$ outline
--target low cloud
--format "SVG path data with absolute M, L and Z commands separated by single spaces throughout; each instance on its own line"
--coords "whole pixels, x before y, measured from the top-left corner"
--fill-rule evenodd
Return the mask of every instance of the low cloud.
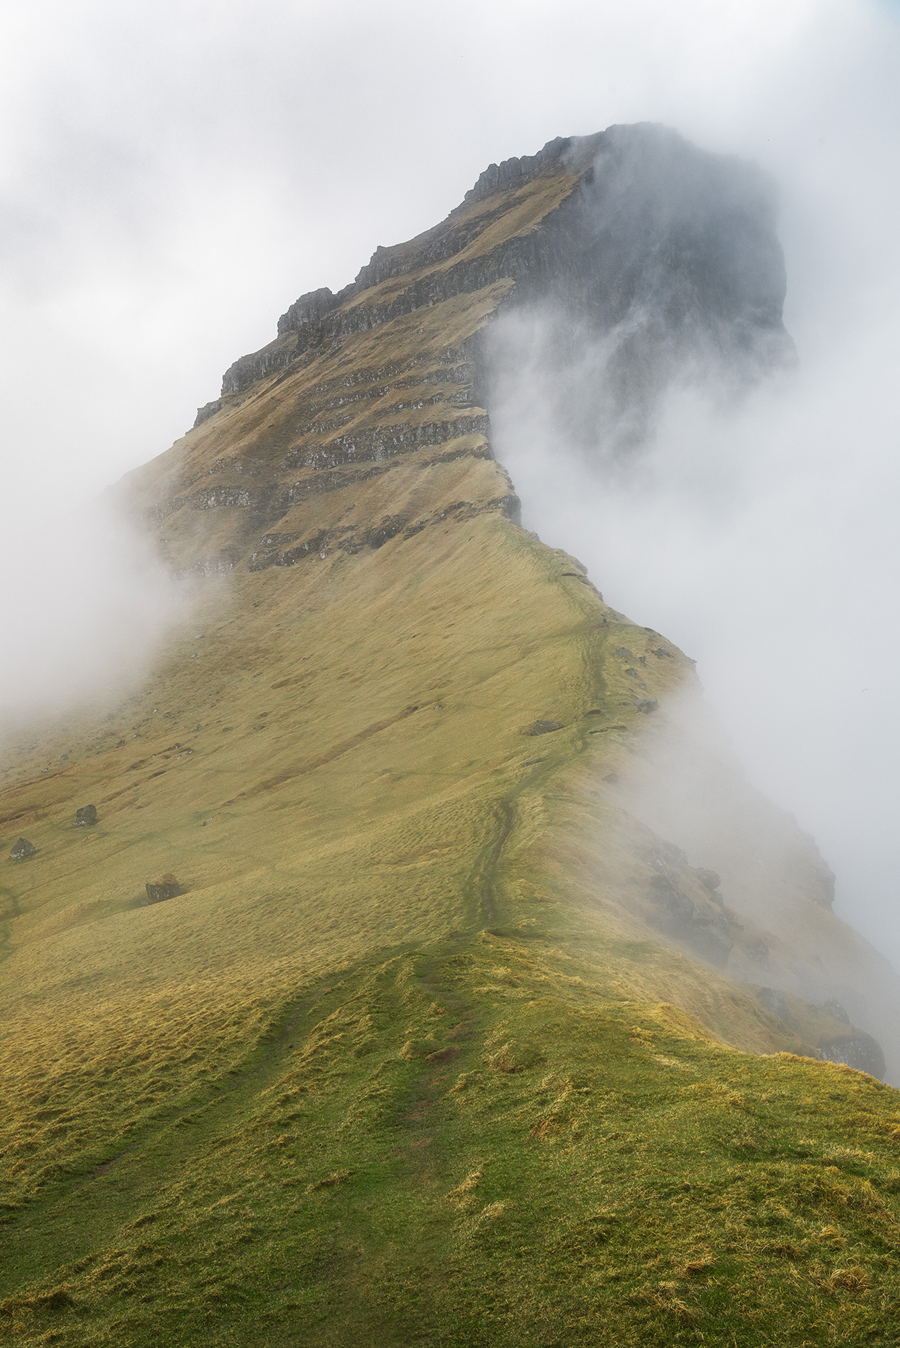
M 0 571 L 6 578 L 3 618 L 4 639 L 0 648 L 0 730 L 93 705 L 102 706 L 133 688 L 146 674 L 165 636 L 175 622 L 189 615 L 190 593 L 163 568 L 150 540 L 123 519 L 106 497 L 58 519 L 22 522 L 16 527 L 8 524 L 0 543 Z
M 806 299 L 794 297 L 799 330 L 808 336 L 816 312 L 821 322 L 814 339 L 800 342 L 799 359 L 737 396 L 713 367 L 674 378 L 642 425 L 642 439 L 623 449 L 615 429 L 598 417 L 593 444 L 581 416 L 575 435 L 566 408 L 587 380 L 595 403 L 610 366 L 611 338 L 585 334 L 560 390 L 553 312 L 529 311 L 503 319 L 496 334 L 492 426 L 495 448 L 523 500 L 523 521 L 546 541 L 578 555 L 613 606 L 666 634 L 697 660 L 701 678 L 754 782 L 813 833 L 838 876 L 837 909 L 900 966 L 900 848 L 894 823 L 900 716 L 892 679 L 900 657 L 900 635 L 896 626 L 897 520 L 900 510 L 900 431 L 894 355 L 900 344 L 900 318 L 884 300 L 895 278 L 890 250 L 871 255 L 860 275 L 862 236 L 830 260 L 848 274 L 825 279 L 823 290 L 842 297 L 823 318 L 822 295 L 807 277 Z M 880 265 L 886 270 L 882 288 L 873 275 Z

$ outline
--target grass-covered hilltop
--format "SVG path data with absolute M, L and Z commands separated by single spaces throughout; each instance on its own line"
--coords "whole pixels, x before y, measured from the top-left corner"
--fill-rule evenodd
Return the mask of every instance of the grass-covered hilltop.
M 351 286 L 298 299 L 266 349 L 237 361 L 189 434 L 115 490 L 195 593 L 190 619 L 173 629 L 144 685 L 124 702 L 22 730 L 3 763 L 0 996 L 2 1034 L 0 1342 L 21 1345 L 517 1348 L 539 1346 L 896 1344 L 900 1331 L 900 1113 L 897 980 L 887 964 L 831 911 L 832 876 L 808 837 L 746 784 L 704 707 L 692 665 L 670 641 L 608 607 L 578 561 L 520 527 L 514 486 L 491 452 L 491 332 L 505 313 L 551 311 L 556 332 L 622 333 L 600 401 L 589 390 L 572 413 L 576 440 L 594 415 L 616 426 L 700 356 L 748 383 L 791 354 L 780 316 L 783 278 L 767 186 L 748 166 L 698 152 L 661 128 L 633 127 L 549 145 L 537 156 L 491 167 L 446 222 L 404 245 L 379 249 Z

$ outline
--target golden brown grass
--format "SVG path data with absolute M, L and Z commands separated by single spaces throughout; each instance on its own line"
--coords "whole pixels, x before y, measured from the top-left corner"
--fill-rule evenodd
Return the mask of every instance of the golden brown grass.
M 644 1008 L 609 995 L 595 965 L 580 963 L 539 933 L 523 941 L 483 934 L 479 940 L 445 942 L 346 969 L 328 982 L 303 986 L 243 1064 L 197 1083 L 192 1097 L 132 1134 L 112 1163 L 69 1169 L 36 1202 L 6 1218 L 13 1256 L 2 1272 L 8 1294 L 0 1304 L 0 1339 L 18 1343 L 296 1343 L 570 1344 L 605 1338 L 617 1344 L 826 1344 L 839 1327 L 844 1342 L 889 1342 L 899 1285 L 900 1179 L 890 1132 L 900 1118 L 897 1093 L 856 1072 L 791 1056 L 757 1057 L 717 1047 L 701 1032 L 677 1033 Z

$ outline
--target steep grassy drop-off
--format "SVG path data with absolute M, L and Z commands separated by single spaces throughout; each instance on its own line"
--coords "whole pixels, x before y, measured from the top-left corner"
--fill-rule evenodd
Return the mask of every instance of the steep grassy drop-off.
M 577 291 L 561 241 L 596 183 L 597 137 L 491 170 L 448 222 L 409 244 L 379 251 L 348 292 L 307 296 L 286 312 L 273 346 L 237 363 L 191 433 L 118 489 L 197 591 L 192 619 L 173 634 L 146 686 L 127 702 L 71 722 L 27 729 L 6 764 L 0 814 L 9 843 L 27 835 L 37 854 L 5 865 L 0 892 L 0 1139 L 4 1161 L 0 1335 L 18 1343 L 579 1343 L 830 1343 L 839 1322 L 862 1342 L 889 1342 L 897 1298 L 900 1102 L 891 1087 L 815 1056 L 857 1052 L 875 1032 L 896 1072 L 897 982 L 888 967 L 829 911 L 829 874 L 810 840 L 748 788 L 715 735 L 697 737 L 693 668 L 670 642 L 609 608 L 576 562 L 519 528 L 513 486 L 491 455 L 482 338 L 495 313 L 559 274 Z M 144 883 L 167 871 L 179 877 L 181 896 L 148 907 Z M 91 801 L 100 822 L 73 830 L 74 809 Z M 677 776 L 689 759 L 683 790 L 648 790 Z

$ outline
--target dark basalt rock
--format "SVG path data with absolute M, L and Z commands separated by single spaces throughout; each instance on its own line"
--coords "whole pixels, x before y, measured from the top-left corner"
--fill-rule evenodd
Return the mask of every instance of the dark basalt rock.
M 643 713 L 648 714 L 657 710 L 659 706 L 658 700 L 654 698 L 645 698 L 637 700 L 636 705 L 637 710 Z
M 664 873 L 653 877 L 650 883 L 650 897 L 657 910 L 651 925 L 691 947 L 702 958 L 719 967 L 724 967 L 734 943 L 728 916 L 704 909 L 699 910 L 694 902 L 681 888 L 672 874 Z
M 722 915 L 709 918 L 695 918 L 685 938 L 687 943 L 707 962 L 717 967 L 724 967 L 734 945 L 728 919 Z
M 769 1011 L 787 1023 L 790 1019 L 790 1006 L 783 992 L 772 988 L 764 987 L 757 990 L 756 996 L 760 1003 Z
M 589 161 L 592 147 L 602 141 L 602 134 L 591 137 L 559 137 L 550 141 L 534 156 L 513 157 L 499 164 L 493 163 L 480 175 L 474 187 L 465 194 L 464 203 L 476 202 L 486 199 L 499 190 L 511 186 L 519 186 L 542 172 L 552 171 L 558 167 L 561 160 L 578 157 L 585 163 Z
M 385 516 L 379 523 L 368 528 L 356 529 L 349 526 L 336 526 L 319 532 L 286 549 L 266 543 L 266 539 L 280 538 L 277 534 L 266 535 L 248 559 L 248 570 L 257 571 L 273 566 L 292 566 L 305 559 L 316 558 L 323 560 L 336 550 L 354 555 L 365 549 L 376 550 L 394 538 L 410 539 L 428 527 L 445 523 L 460 523 L 486 513 L 500 513 L 515 523 L 519 522 L 520 502 L 514 492 L 477 504 L 464 501 L 456 502 L 422 519 L 412 522 L 401 516 Z
M 146 883 L 147 903 L 154 904 L 167 900 L 177 896 L 182 892 L 179 883 L 174 875 L 167 873 L 155 881 Z
M 880 1079 L 884 1078 L 885 1064 L 883 1051 L 877 1041 L 865 1032 L 854 1029 L 852 1033 L 821 1040 L 817 1046 L 819 1051 L 826 1060 L 846 1065 Z
M 197 427 L 214 415 L 225 406 L 225 399 L 219 398 L 209 402 L 197 409 L 197 414 L 192 429 Z
M 533 724 L 528 733 L 533 736 L 541 735 L 553 732 L 563 728 L 563 724 L 552 720 L 536 720 Z
M 287 311 L 278 320 L 277 331 L 279 335 L 292 331 L 301 331 L 306 325 L 316 323 L 337 306 L 339 299 L 327 286 L 303 295 L 289 307 Z
M 442 445 L 453 439 L 472 434 L 487 436 L 489 432 L 488 418 L 482 414 L 474 417 L 460 416 L 448 421 L 415 425 L 401 423 L 397 425 L 357 431 L 351 435 L 338 436 L 324 445 L 312 448 L 302 446 L 297 449 L 289 449 L 284 460 L 286 466 L 319 470 L 366 461 L 382 461 L 400 454 L 414 452 L 423 446 Z
M 650 883 L 650 897 L 659 909 L 659 925 L 671 930 L 685 926 L 693 920 L 695 912 L 695 904 L 668 875 L 654 876 Z
M 83 807 L 79 807 L 76 811 L 73 827 L 88 827 L 96 824 L 98 819 L 96 805 L 90 804 Z
M 793 347 L 780 319 L 786 284 L 783 257 L 775 232 L 775 195 L 769 180 L 751 164 L 700 150 L 666 127 L 643 124 L 611 127 L 596 136 L 552 140 L 536 155 L 489 166 L 464 202 L 444 223 L 408 243 L 377 250 L 352 283 L 335 295 L 327 287 L 300 297 L 278 321 L 278 336 L 267 347 L 236 360 L 223 377 L 222 397 L 238 392 L 309 353 L 333 349 L 343 337 L 508 278 L 516 284 L 498 311 L 538 306 L 545 329 L 547 369 L 558 374 L 561 418 L 577 438 L 596 438 L 598 424 L 623 443 L 641 440 L 664 387 L 684 375 L 748 384 L 792 357 Z M 467 247 L 490 223 L 492 213 L 466 218 L 470 205 L 562 168 L 578 177 L 574 190 L 531 231 L 506 238 L 488 252 L 473 254 Z M 473 398 L 486 405 L 492 321 L 469 352 L 475 366 Z M 603 337 L 604 358 L 597 379 L 583 379 L 576 390 L 566 372 L 578 365 L 590 337 Z M 408 276 L 408 284 L 366 303 L 348 303 L 384 281 Z M 219 408 L 213 402 L 198 413 L 198 422 Z
M 22 837 L 20 837 L 15 844 L 9 854 L 9 860 L 17 861 L 34 856 L 38 850 L 30 841 Z
M 710 894 L 714 893 L 719 887 L 721 883 L 721 879 L 717 873 L 709 869 L 700 868 L 696 870 L 696 874 L 699 881 Z
M 230 366 L 223 377 L 220 401 L 230 394 L 238 392 L 260 379 L 291 364 L 298 354 L 297 347 L 293 342 L 287 343 L 276 342 L 258 352 L 242 356 Z

